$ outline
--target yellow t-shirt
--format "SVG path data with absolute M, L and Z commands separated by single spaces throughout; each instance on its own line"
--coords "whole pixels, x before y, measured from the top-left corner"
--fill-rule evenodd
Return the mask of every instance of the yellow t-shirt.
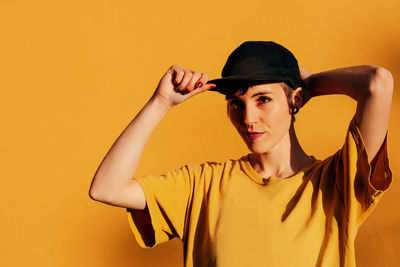
M 313 159 L 296 174 L 286 179 L 271 176 L 268 180 L 260 176 L 251 166 L 246 155 L 239 159 L 187 165 L 162 175 L 149 175 L 136 178 L 143 188 L 148 203 L 144 211 L 127 209 L 129 224 L 139 245 L 144 248 L 149 248 L 176 237 L 184 242 L 184 266 L 247 267 L 270 266 L 274 267 L 347 266 L 355 266 L 354 241 L 359 227 L 372 211 L 384 192 L 391 185 L 392 177 L 387 155 L 387 134 L 378 154 L 376 162 L 372 169 L 369 163 L 365 147 L 354 116 L 349 125 L 344 145 L 333 155 L 323 160 Z M 374 188 L 370 181 L 372 177 L 381 181 L 381 188 Z

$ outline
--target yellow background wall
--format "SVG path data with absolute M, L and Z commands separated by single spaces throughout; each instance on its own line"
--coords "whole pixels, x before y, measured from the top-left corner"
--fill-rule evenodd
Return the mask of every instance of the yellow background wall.
M 1 175 L 0 266 L 93 266 L 100 267 L 133 266 L 182 266 L 182 244 L 176 239 L 151 249 L 140 249 L 129 228 L 125 209 L 92 201 L 88 195 L 90 183 L 98 166 L 113 142 L 151 96 L 159 81 L 170 65 L 177 64 L 209 74 L 210 79 L 218 78 L 227 57 L 238 45 L 247 40 L 273 40 L 284 45 L 296 55 L 301 68 L 314 72 L 352 65 L 369 64 L 381 65 L 390 70 L 394 76 L 395 88 L 388 138 L 389 159 L 393 174 L 393 185 L 360 230 L 356 242 L 357 266 L 397 266 L 400 259 L 399 203 L 400 143 L 400 99 L 398 82 L 400 71 L 400 2 L 396 0 L 368 1 L 363 0 L 313 1 L 262 1 L 258 0 L 236 1 L 176 1 L 99 1 L 1 0 L 0 5 L 0 53 Z M 183 103 L 171 111 L 153 134 L 141 160 L 137 174 L 160 173 L 184 164 L 238 157 L 249 151 L 228 121 L 224 97 L 216 92 L 206 92 Z M 306 152 L 321 159 L 333 154 L 343 143 L 348 124 L 355 111 L 356 102 L 345 96 L 335 95 L 313 98 L 297 115 L 296 129 L 301 143 Z

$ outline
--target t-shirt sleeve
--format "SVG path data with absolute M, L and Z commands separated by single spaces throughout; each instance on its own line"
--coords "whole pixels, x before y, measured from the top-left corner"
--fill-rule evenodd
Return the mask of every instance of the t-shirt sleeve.
M 388 189 L 392 181 L 392 173 L 389 166 L 387 147 L 387 131 L 383 142 L 373 161 L 369 164 L 365 144 L 356 121 L 355 115 L 350 122 L 346 136 L 344 146 L 333 155 L 333 160 L 336 178 L 336 183 L 338 190 L 343 202 L 345 215 L 349 222 L 355 222 L 359 227 L 372 211 L 384 192 Z
M 143 210 L 137 210 L 126 208 L 130 227 L 139 245 L 144 248 L 151 248 L 156 245 L 176 237 L 183 239 L 184 234 L 188 208 L 192 197 L 194 179 L 195 175 L 193 167 L 189 165 L 185 165 L 179 169 L 172 170 L 162 175 L 148 175 L 135 178 L 142 187 L 146 198 L 146 208 Z

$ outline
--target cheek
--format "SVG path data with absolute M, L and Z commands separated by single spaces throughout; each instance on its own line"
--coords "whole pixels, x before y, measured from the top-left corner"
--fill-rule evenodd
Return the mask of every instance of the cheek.
M 234 117 L 230 117 L 230 120 L 234 128 L 238 131 L 239 131 L 242 126 L 240 120 L 238 120 L 238 119 Z
M 272 105 L 267 108 L 269 109 L 265 111 L 264 120 L 265 123 L 269 124 L 270 128 L 275 132 L 281 132 L 287 130 L 289 124 L 290 126 L 291 116 L 288 110 L 288 107 L 281 105 Z
M 232 112 L 228 112 L 228 116 L 230 121 L 231 121 L 232 125 L 236 127 L 234 128 L 237 128 L 237 123 L 238 125 L 237 119 Z
M 231 122 L 236 125 L 237 124 L 240 122 L 240 114 L 236 111 L 235 113 L 235 110 L 230 110 L 230 112 L 228 108 L 228 116 Z

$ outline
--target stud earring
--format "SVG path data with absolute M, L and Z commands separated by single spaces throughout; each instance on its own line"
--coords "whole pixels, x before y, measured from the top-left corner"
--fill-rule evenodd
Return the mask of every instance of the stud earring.
M 292 109 L 292 114 L 297 114 L 299 110 L 300 109 L 296 106 L 295 105 Z

